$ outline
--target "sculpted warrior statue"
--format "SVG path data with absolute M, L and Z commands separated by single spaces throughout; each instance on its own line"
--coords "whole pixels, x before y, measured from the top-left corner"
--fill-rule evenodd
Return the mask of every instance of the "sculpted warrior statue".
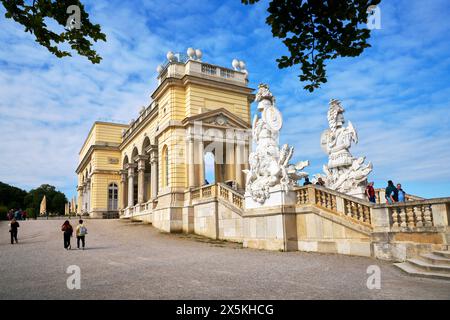
M 341 192 L 356 195 L 363 191 L 367 182 L 367 176 L 372 170 L 372 163 L 364 164 L 365 157 L 361 157 L 357 159 L 352 156 L 349 150 L 353 142 L 358 144 L 358 138 L 357 133 L 350 120 L 348 126 L 344 127 L 345 120 L 343 114 L 345 111 L 339 100 L 332 99 L 329 104 L 329 108 L 327 116 L 329 125 L 329 129 L 325 130 L 321 136 L 321 147 L 329 156 L 328 164 L 323 167 L 325 175 L 316 175 L 317 178 L 320 177 L 324 180 L 327 187 Z
M 246 174 L 246 191 L 251 195 L 253 200 L 262 204 L 270 195 L 270 188 L 275 186 L 280 185 L 286 190 L 290 189 L 295 185 L 296 181 L 308 175 L 300 170 L 309 165 L 307 160 L 294 165 L 288 163 L 293 154 L 293 148 L 286 144 L 280 149 L 278 143 L 279 131 L 282 126 L 282 117 L 280 112 L 275 105 L 275 99 L 266 84 L 260 84 L 255 99 L 258 103 L 257 111 L 261 112 L 261 118 L 255 115 L 252 126 L 252 133 L 253 139 L 256 144 L 256 150 L 249 155 L 249 160 L 250 170 L 243 170 Z

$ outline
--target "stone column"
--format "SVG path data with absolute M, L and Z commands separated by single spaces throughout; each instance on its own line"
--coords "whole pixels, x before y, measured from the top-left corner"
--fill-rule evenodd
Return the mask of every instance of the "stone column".
M 152 150 L 150 155 L 151 175 L 151 198 L 154 199 L 157 197 L 158 191 L 158 183 L 157 164 L 157 152 L 156 150 Z
M 128 207 L 130 207 L 134 206 L 134 180 L 135 170 L 136 164 L 128 164 Z
M 242 144 L 241 144 L 237 141 L 235 145 L 235 179 L 237 184 L 237 188 L 240 189 L 244 187 L 242 181 L 242 165 L 243 161 L 242 156 L 242 152 L 241 147 L 242 149 Z
M 124 188 L 126 187 L 127 171 L 125 170 L 120 170 L 121 177 L 120 188 L 120 196 L 121 198 L 120 209 L 125 209 L 127 205 L 126 201 L 126 196 L 127 190 Z
M 90 178 L 87 182 L 86 190 L 87 198 L 87 212 L 90 212 L 91 210 L 91 183 Z
M 199 162 L 198 167 L 199 167 L 199 171 L 198 178 L 199 176 L 199 181 L 198 185 L 201 186 L 203 185 L 205 181 L 204 170 L 204 146 L 203 141 L 199 141 L 201 142 L 198 142 L 198 157 Z
M 195 186 L 195 159 L 194 142 L 193 138 L 190 138 L 188 142 L 188 151 L 186 156 L 187 160 L 188 172 L 188 187 L 191 188 Z
M 144 197 L 145 185 L 145 161 L 149 158 L 146 156 L 139 156 L 138 165 L 138 203 L 142 205 L 145 201 Z
M 236 162 L 235 149 L 235 145 L 236 144 L 227 142 L 225 145 L 226 154 L 225 155 L 225 163 L 226 173 L 225 180 L 232 180 L 236 181 L 236 174 L 235 170 Z

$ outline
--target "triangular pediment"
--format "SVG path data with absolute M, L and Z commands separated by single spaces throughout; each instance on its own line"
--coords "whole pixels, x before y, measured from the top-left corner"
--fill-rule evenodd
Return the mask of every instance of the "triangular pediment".
M 192 124 L 195 122 L 202 122 L 203 125 L 208 125 L 227 128 L 236 128 L 247 129 L 251 128 L 251 125 L 229 111 L 223 108 L 213 110 L 209 111 L 193 116 L 184 119 L 182 124 Z

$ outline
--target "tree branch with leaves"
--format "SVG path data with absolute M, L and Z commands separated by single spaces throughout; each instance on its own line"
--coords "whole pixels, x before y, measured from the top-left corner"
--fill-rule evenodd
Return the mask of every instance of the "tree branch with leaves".
M 29 32 L 35 36 L 35 41 L 46 48 L 53 54 L 59 58 L 71 56 L 71 53 L 61 48 L 61 44 L 68 44 L 72 50 L 85 57 L 94 64 L 99 63 L 102 59 L 92 47 L 93 42 L 102 41 L 106 41 L 106 35 L 101 32 L 100 25 L 90 23 L 89 16 L 81 2 L 76 0 L 36 0 L 27 2 L 23 0 L 0 0 L 6 10 L 5 17 L 12 19 L 25 27 L 25 32 Z M 75 24 L 70 19 L 71 13 L 67 11 L 70 6 L 76 6 L 79 13 L 80 22 Z M 63 32 L 57 32 L 48 28 L 46 20 L 51 18 L 59 25 L 63 27 Z
M 326 67 L 325 61 L 342 57 L 353 57 L 358 56 L 371 45 L 366 41 L 369 39 L 371 30 L 366 27 L 369 7 L 379 4 L 381 0 L 271 0 L 269 5 L 266 23 L 270 26 L 274 37 L 280 38 L 289 51 L 290 56 L 283 56 L 276 60 L 279 68 L 285 68 L 300 64 L 301 73 L 299 77 L 301 82 L 309 82 L 303 88 L 311 92 L 320 87 L 320 85 L 327 82 Z M 240 0 L 247 5 L 256 3 L 260 0 Z

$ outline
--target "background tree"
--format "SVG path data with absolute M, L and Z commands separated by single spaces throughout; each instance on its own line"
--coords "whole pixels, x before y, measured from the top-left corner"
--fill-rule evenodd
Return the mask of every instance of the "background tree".
M 0 182 L 0 206 L 2 206 L 6 207 L 10 209 L 17 209 L 21 208 L 23 209 L 25 208 L 24 203 L 24 199 L 27 194 L 27 192 L 26 191 L 4 183 Z
M 36 42 L 45 47 L 52 53 L 60 58 L 67 56 L 71 56 L 71 53 L 61 48 L 61 45 L 67 44 L 80 55 L 86 57 L 93 63 L 99 63 L 102 59 L 92 48 L 92 41 L 96 42 L 99 40 L 106 41 L 106 35 L 102 33 L 99 25 L 91 23 L 82 3 L 77 0 L 35 0 L 31 1 L 17 0 L 0 0 L 6 10 L 5 17 L 10 18 L 14 20 L 25 27 L 25 31 L 34 34 Z M 62 26 L 63 31 L 50 30 L 47 25 L 48 19 L 52 19 L 60 26 Z M 69 19 L 77 11 L 67 10 L 72 5 L 78 7 L 80 20 Z
M 47 184 L 44 184 L 37 188 L 29 191 L 29 192 L 25 198 L 25 203 L 28 208 L 33 208 L 34 215 L 39 215 L 40 205 L 45 194 L 47 203 L 47 213 L 55 213 L 61 215 L 65 215 L 65 204 L 67 200 L 66 196 L 61 192 L 57 191 L 55 187 Z
M 327 82 L 325 61 L 339 57 L 352 57 L 359 56 L 370 44 L 366 43 L 370 35 L 370 31 L 366 25 L 368 15 L 367 10 L 370 6 L 379 4 L 380 0 L 270 0 L 268 11 L 269 15 L 265 21 L 270 26 L 274 37 L 280 38 L 290 52 L 290 56 L 283 56 L 277 60 L 279 68 L 284 68 L 299 64 L 301 70 L 300 81 L 309 82 L 304 88 L 311 92 L 323 83 Z M 260 0 L 240 0 L 245 4 L 254 4 Z

